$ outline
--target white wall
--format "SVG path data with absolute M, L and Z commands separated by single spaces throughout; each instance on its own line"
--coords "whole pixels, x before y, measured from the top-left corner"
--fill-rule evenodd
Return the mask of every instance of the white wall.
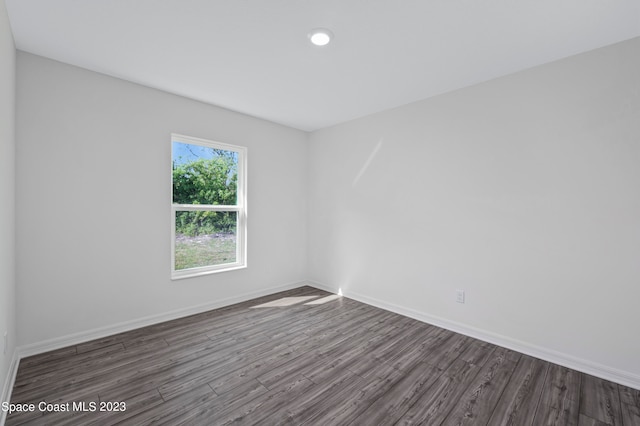
M 213 304 L 295 283 L 306 279 L 306 168 L 307 148 L 306 133 L 25 53 L 19 52 L 17 98 L 17 316 L 20 345 L 28 345 L 204 304 Z M 172 132 L 248 147 L 248 269 L 174 281 L 170 280 L 170 138 Z
M 640 38 L 639 38 L 316 132 L 310 137 L 310 207 L 309 240 L 310 278 L 326 287 L 341 288 L 348 295 L 443 323 L 538 353 L 552 355 L 623 376 L 640 386 L 640 341 L 637 337 L 640 285 Z M 466 290 L 467 303 L 454 303 L 455 289 Z
M 4 0 L 0 0 L 0 7 L 0 374 L 0 392 L 2 392 L 8 375 L 16 340 L 15 323 L 15 231 L 15 107 L 15 60 L 16 54 L 7 14 Z M 8 332 L 8 346 L 5 353 L 3 349 L 3 335 Z
M 640 54 L 640 38 L 313 133 L 308 147 L 305 133 L 25 53 L 18 54 L 16 185 L 17 219 L 17 316 L 19 344 L 27 346 L 203 304 L 220 302 L 302 281 L 304 277 L 362 299 L 511 342 L 640 378 L 640 342 L 635 338 L 640 269 Z M 169 281 L 170 132 L 176 132 L 249 147 L 249 269 L 178 281 Z M 2 199 L 13 198 L 13 135 L 11 98 L 3 92 L 13 92 L 13 47 L 9 31 L 2 34 L 0 84 L 2 88 Z M 1 231 L 10 235 L 2 240 L 2 307 L 1 325 L 12 329 L 13 255 L 13 211 L 3 203 Z M 456 288 L 467 290 L 467 304 L 453 302 Z

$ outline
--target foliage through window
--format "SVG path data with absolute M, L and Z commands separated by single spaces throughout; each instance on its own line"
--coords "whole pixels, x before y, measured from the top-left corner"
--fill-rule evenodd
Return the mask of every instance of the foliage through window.
M 240 268 L 246 266 L 246 148 L 174 134 L 172 138 L 172 278 L 180 278 Z

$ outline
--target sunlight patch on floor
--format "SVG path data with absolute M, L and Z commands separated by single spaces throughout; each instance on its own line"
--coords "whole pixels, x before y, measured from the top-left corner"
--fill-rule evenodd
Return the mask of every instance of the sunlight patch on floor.
M 311 301 L 312 302 L 305 303 L 305 305 L 319 305 L 338 299 L 342 296 L 338 295 L 331 295 L 322 298 Z
M 312 299 L 319 297 L 320 296 L 302 296 L 298 297 L 286 297 L 276 300 L 262 304 L 251 307 L 252 308 L 280 307 L 290 306 L 299 303 Z

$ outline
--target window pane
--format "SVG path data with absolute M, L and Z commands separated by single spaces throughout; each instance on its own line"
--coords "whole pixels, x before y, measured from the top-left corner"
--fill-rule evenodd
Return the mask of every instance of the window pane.
M 179 270 L 193 268 L 232 263 L 236 262 L 236 244 L 237 212 L 189 211 L 180 211 L 176 213 L 175 238 L 175 270 Z
M 237 152 L 200 145 L 172 141 L 173 183 L 173 203 L 182 204 L 237 205 L 238 156 Z

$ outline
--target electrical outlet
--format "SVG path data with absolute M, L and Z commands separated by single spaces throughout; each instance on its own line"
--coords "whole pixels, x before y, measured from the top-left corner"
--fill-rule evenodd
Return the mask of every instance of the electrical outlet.
M 465 294 L 464 290 L 456 290 L 456 302 L 459 303 L 465 303 Z
M 3 354 L 5 354 L 7 353 L 8 343 L 8 332 L 6 331 L 4 332 L 3 345 Z

